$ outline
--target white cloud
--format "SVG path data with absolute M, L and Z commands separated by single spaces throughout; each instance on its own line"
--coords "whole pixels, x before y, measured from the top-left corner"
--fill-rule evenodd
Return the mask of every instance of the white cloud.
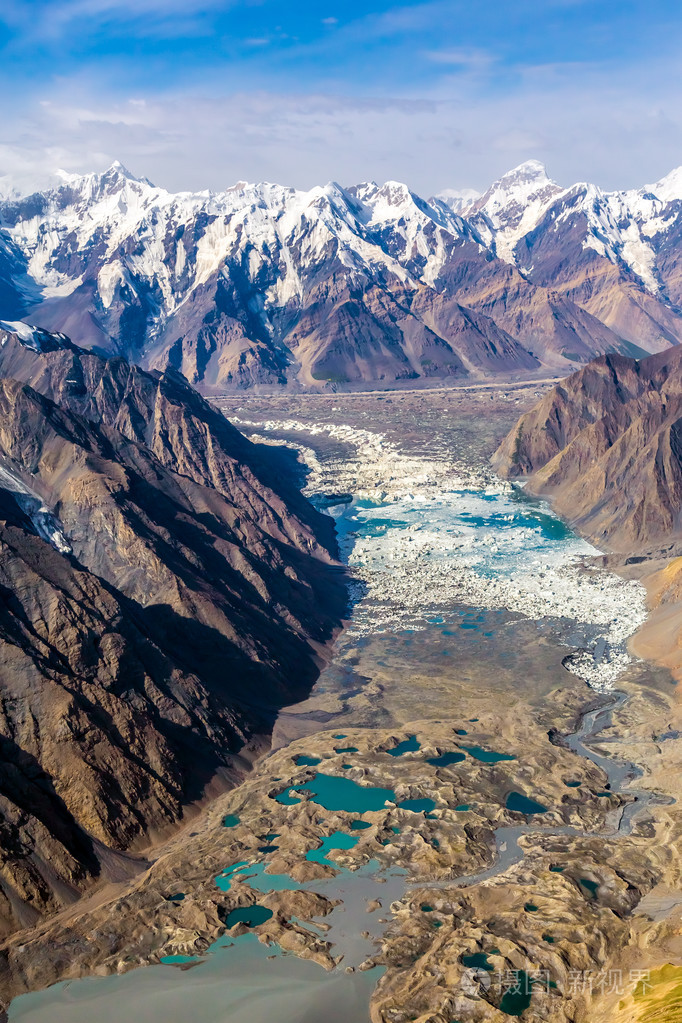
M 21 33 L 23 46 L 30 45 L 32 41 L 45 42 L 49 40 L 56 44 L 60 40 L 70 43 L 74 35 L 79 36 L 86 32 L 91 39 L 99 32 L 122 35 L 150 36 L 165 38 L 190 36 L 211 31 L 211 14 L 232 7 L 239 0 L 200 0 L 191 4 L 183 0 L 57 0 L 44 0 L 35 5 L 9 2 L 3 10 L 3 19 Z
M 479 50 L 455 49 L 449 49 L 424 51 L 423 55 L 429 62 L 474 70 L 484 70 L 490 68 L 495 59 L 492 54 Z
M 63 80 L 49 98 L 18 111 L 5 107 L 0 173 L 27 189 L 59 167 L 76 172 L 102 168 L 117 158 L 136 172 L 172 189 L 223 188 L 238 179 L 272 180 L 304 187 L 334 179 L 346 184 L 365 179 L 403 179 L 422 194 L 469 186 L 481 189 L 510 167 L 533 156 L 547 164 L 551 176 L 563 183 L 588 179 L 609 188 L 629 187 L 657 179 L 682 162 L 682 83 L 672 67 L 631 66 L 619 74 L 593 65 L 524 67 L 504 90 L 487 88 L 486 73 L 462 73 L 452 60 L 441 62 L 444 72 L 437 86 L 420 96 L 397 97 L 278 94 L 271 92 L 222 94 L 217 80 L 207 84 L 207 94 L 145 95 L 137 87 L 133 98 L 121 99 L 94 82 Z

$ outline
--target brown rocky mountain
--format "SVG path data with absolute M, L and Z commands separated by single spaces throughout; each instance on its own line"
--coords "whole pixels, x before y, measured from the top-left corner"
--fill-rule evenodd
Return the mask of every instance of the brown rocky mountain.
M 304 695 L 316 677 L 322 647 L 340 621 L 346 597 L 340 568 L 335 564 L 332 522 L 307 504 L 273 459 L 246 440 L 175 373 L 147 374 L 120 359 L 106 360 L 73 346 L 66 338 L 26 331 L 0 333 L 0 637 L 0 935 L 73 901 L 97 876 L 117 876 L 131 868 L 124 851 L 140 849 L 182 814 L 218 776 L 226 783 L 240 771 L 240 753 L 251 735 L 267 731 L 277 708 Z
M 682 175 L 677 169 L 656 184 L 621 192 L 608 192 L 584 182 L 565 188 L 550 179 L 541 163 L 531 159 L 496 181 L 485 194 L 460 207 L 460 212 L 475 231 L 488 237 L 496 254 L 521 272 L 526 281 L 547 288 L 566 299 L 639 350 L 639 355 L 664 349 L 680 340 L 680 315 L 678 277 Z
M 333 542 L 333 530 L 328 519 L 317 514 L 293 483 L 290 472 L 282 471 L 272 452 L 253 445 L 174 371 L 148 373 L 120 358 L 105 359 L 73 345 L 64 335 L 55 335 L 20 324 L 21 335 L 0 325 L 0 375 L 25 382 L 67 410 L 116 429 L 129 439 L 147 446 L 163 464 L 234 499 L 238 493 L 243 505 L 240 512 L 263 527 L 275 539 L 289 541 L 306 551 L 315 551 L 321 544 L 328 549 Z M 288 515 L 295 508 L 296 519 Z
M 644 349 L 628 341 L 579 303 L 553 286 L 533 285 L 516 267 L 500 260 L 483 260 L 469 247 L 452 254 L 447 266 L 442 271 L 443 280 L 436 297 L 428 296 L 424 318 L 429 323 L 429 316 L 447 334 L 449 325 L 444 315 L 454 304 L 452 297 L 462 306 L 486 316 L 513 338 L 517 339 L 536 361 L 535 367 L 518 359 L 514 369 L 532 370 L 540 365 L 555 371 L 566 372 L 571 363 L 584 363 L 598 354 L 613 352 L 635 356 L 644 354 Z M 480 372 L 493 369 L 481 355 L 475 367 Z M 493 370 L 504 373 L 504 367 L 499 364 Z M 509 358 L 506 365 L 507 372 L 513 367 Z
M 677 296 L 672 301 L 661 301 L 662 294 L 651 294 L 628 266 L 609 258 L 607 254 L 585 244 L 592 227 L 586 207 L 590 198 L 588 189 L 576 187 L 549 209 L 531 231 L 519 241 L 515 253 L 520 265 L 533 267 L 528 276 L 534 284 L 550 288 L 579 307 L 622 339 L 639 349 L 639 355 L 660 350 L 680 341 L 680 317 Z
M 681 538 L 682 528 L 682 353 L 678 347 L 637 361 L 619 356 L 602 356 L 549 391 L 533 410 L 523 416 L 493 457 L 498 471 L 512 478 L 528 477 L 528 490 L 551 498 L 558 513 L 608 548 L 626 552 Z

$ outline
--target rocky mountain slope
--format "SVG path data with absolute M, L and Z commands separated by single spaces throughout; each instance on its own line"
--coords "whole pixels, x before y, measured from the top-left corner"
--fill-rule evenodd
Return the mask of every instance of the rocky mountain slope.
M 339 622 L 345 606 L 345 588 L 335 561 L 331 521 L 310 507 L 271 459 L 237 432 L 174 372 L 147 374 L 120 358 L 108 361 L 76 347 L 64 335 L 51 335 L 19 325 L 0 329 L 0 861 L 0 936 L 72 901 L 97 877 L 119 876 L 132 866 L 123 852 L 143 846 L 156 834 L 182 817 L 185 805 L 199 798 L 217 774 L 235 777 L 240 751 L 253 733 L 268 730 L 275 710 L 305 694 L 317 674 L 321 647 Z
M 24 319 L 74 336 L 86 347 L 131 358 L 152 369 L 176 368 L 207 393 L 247 387 L 352 387 L 363 383 L 561 372 L 603 353 L 639 355 L 666 349 L 682 340 L 682 286 L 677 253 L 682 220 L 682 174 L 675 172 L 654 186 L 631 192 L 605 193 L 590 184 L 564 188 L 549 180 L 542 166 L 532 161 L 503 176 L 485 195 L 447 193 L 427 201 L 397 182 L 342 187 L 334 183 L 305 192 L 272 184 L 239 184 L 221 193 L 170 193 L 130 174 L 117 163 L 102 175 L 66 176 L 60 186 L 25 198 L 0 200 L 0 296 L 4 317 Z
M 680 538 L 682 531 L 682 352 L 678 347 L 638 361 L 618 356 L 602 356 L 549 391 L 534 409 L 524 415 L 497 451 L 493 461 L 500 472 L 511 477 L 529 476 L 529 490 L 551 497 L 557 511 L 583 531 L 609 548 L 628 553 Z

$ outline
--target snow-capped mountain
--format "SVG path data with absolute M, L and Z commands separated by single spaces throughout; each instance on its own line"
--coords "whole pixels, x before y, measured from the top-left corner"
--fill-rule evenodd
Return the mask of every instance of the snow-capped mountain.
M 490 239 L 494 239 L 496 254 L 508 262 L 514 262 L 514 249 L 517 242 L 531 230 L 547 207 L 562 193 L 563 189 L 548 177 L 544 166 L 537 161 L 531 160 L 514 169 L 492 184 L 485 193 L 463 208 L 461 212 L 479 223 L 481 231 Z
M 679 260 L 682 201 L 682 169 L 638 191 L 606 193 L 587 183 L 564 188 L 550 179 L 541 164 L 531 160 L 500 178 L 483 194 L 453 191 L 425 201 L 400 182 L 367 183 L 345 188 L 333 182 L 306 192 L 278 185 L 238 183 L 223 192 L 171 193 L 115 164 L 102 174 L 64 175 L 58 187 L 21 198 L 0 198 L 0 317 L 63 332 L 82 345 L 132 358 L 151 368 L 175 367 L 208 392 L 248 386 L 315 387 L 385 381 L 562 371 L 605 351 L 641 354 L 682 341 L 682 265 Z

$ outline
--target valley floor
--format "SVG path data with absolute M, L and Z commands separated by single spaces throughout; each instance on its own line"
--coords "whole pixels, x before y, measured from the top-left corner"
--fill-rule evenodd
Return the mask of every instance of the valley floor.
M 642 587 L 604 572 L 604 560 L 541 506 L 514 495 L 488 472 L 486 458 L 524 409 L 537 401 L 538 383 L 517 388 L 223 399 L 218 406 L 247 433 L 302 449 L 308 491 L 334 511 L 342 545 L 355 574 L 353 613 L 309 699 L 281 713 L 271 748 L 240 787 L 218 797 L 181 833 L 156 852 L 152 867 L 88 909 L 44 924 L 41 934 L 19 934 L 8 947 L 5 977 L 12 994 L 59 985 L 14 999 L 8 1016 L 13 1023 L 112 1023 L 127 1012 L 150 1022 L 267 1020 L 360 1023 L 470 1023 L 510 1019 L 673 1021 L 682 959 L 682 900 L 679 856 L 682 713 L 671 673 L 628 655 L 627 638 L 645 619 Z

